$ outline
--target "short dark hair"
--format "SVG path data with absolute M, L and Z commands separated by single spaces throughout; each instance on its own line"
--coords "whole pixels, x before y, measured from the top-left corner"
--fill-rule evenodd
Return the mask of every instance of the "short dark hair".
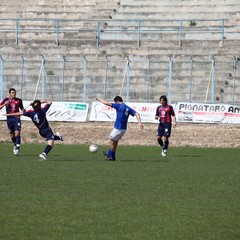
M 16 89 L 14 88 L 10 88 L 9 91 L 10 94 L 12 92 L 10 91 L 15 91 L 16 93 Z
M 123 101 L 122 97 L 118 96 L 117 95 L 114 99 L 114 102 L 123 102 Z
M 165 95 L 161 95 L 163 96 L 160 96 L 159 100 L 163 100 L 167 102 L 168 101 L 166 96 Z
M 39 111 L 41 108 L 41 101 L 39 100 L 35 100 L 31 103 L 31 107 L 32 106 L 34 110 Z

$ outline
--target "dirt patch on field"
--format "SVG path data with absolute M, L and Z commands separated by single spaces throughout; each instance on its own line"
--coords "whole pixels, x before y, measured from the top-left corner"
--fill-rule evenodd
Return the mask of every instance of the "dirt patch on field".
M 202 124 L 196 124 L 178 123 L 178 126 L 172 129 L 172 134 L 170 140 L 170 146 L 186 146 L 209 147 L 240 147 L 240 126 L 234 125 L 224 125 Z M 82 123 L 56 122 L 49 122 L 54 132 L 58 131 L 61 132 L 64 137 L 64 144 L 102 144 L 107 145 L 109 141 L 108 137 L 113 127 L 113 122 L 86 122 Z M 122 145 L 157 145 L 156 138 L 157 124 L 144 124 L 144 131 L 139 128 L 137 123 L 129 123 L 127 131 L 120 143 Z M 31 122 L 26 121 L 22 121 L 22 143 L 44 143 L 44 139 L 40 137 L 36 128 Z M 0 142 L 9 142 L 9 136 L 5 121 L 1 121 L 1 130 Z

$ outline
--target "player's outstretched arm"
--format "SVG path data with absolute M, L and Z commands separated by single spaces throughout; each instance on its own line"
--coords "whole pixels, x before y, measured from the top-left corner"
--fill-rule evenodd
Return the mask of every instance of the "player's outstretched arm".
M 109 102 L 105 100 L 98 97 L 96 97 L 96 101 L 97 100 L 108 106 L 112 106 L 113 105 Z
M 1 115 L 5 116 L 21 116 L 24 114 L 21 112 L 17 112 L 16 113 L 4 114 Z
M 42 100 L 41 103 L 53 104 L 52 103 L 52 101 L 48 100 Z

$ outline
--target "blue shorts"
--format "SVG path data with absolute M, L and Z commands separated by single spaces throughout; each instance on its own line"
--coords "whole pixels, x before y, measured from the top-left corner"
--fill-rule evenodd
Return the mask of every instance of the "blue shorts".
M 39 134 L 43 137 L 44 137 L 46 141 L 50 140 L 54 140 L 54 135 L 51 128 L 49 128 L 51 127 L 39 130 Z
M 20 118 L 16 117 L 8 117 L 7 120 L 7 125 L 10 133 L 13 132 L 17 131 L 21 131 L 21 122 Z
M 159 123 L 158 127 L 157 136 L 161 136 L 170 137 L 171 133 L 171 129 L 172 125 L 171 122 L 169 123 Z

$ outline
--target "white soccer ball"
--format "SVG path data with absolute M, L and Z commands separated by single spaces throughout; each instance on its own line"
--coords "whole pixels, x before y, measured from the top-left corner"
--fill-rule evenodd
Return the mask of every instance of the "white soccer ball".
M 96 153 L 98 150 L 98 146 L 96 145 L 90 145 L 89 147 L 89 151 L 93 153 Z

